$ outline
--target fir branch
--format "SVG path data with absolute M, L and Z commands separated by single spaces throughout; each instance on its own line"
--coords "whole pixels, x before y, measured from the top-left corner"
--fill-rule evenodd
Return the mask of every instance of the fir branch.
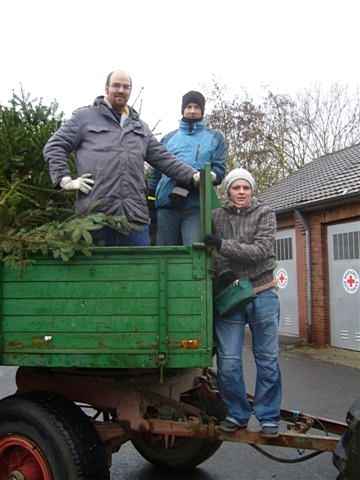
M 53 221 L 35 228 L 15 230 L 14 228 L 10 228 L 0 234 L 0 259 L 7 265 L 14 267 L 23 267 L 33 260 L 32 257 L 37 255 L 52 256 L 55 258 L 61 258 L 64 262 L 68 261 L 77 253 L 89 256 L 92 254 L 93 240 L 91 232 L 100 229 L 105 226 L 109 226 L 126 235 L 137 227 L 127 221 L 125 217 L 115 216 L 111 216 L 100 213 L 94 214 L 82 217 L 72 217 L 62 222 Z

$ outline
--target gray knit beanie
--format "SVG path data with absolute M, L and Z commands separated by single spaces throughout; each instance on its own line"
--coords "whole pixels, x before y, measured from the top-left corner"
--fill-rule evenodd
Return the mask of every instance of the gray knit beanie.
M 251 174 L 250 172 L 243 168 L 236 168 L 232 170 L 226 175 L 226 176 L 224 180 L 224 187 L 227 194 L 232 183 L 237 180 L 243 180 L 247 181 L 250 185 L 252 189 L 253 193 L 256 187 L 256 183 L 254 178 Z

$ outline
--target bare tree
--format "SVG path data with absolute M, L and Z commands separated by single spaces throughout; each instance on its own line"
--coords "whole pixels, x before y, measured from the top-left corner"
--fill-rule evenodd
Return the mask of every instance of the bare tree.
M 333 152 L 360 142 L 360 96 L 358 91 L 351 93 L 347 86 L 336 83 L 330 86 L 328 90 L 324 90 L 317 86 L 311 89 L 307 89 L 300 93 L 293 99 L 287 96 L 276 95 L 270 92 L 266 98 L 269 112 L 276 110 L 278 121 L 286 125 L 286 137 L 283 143 L 284 150 L 287 157 L 290 170 L 299 168 L 309 161 L 322 155 Z
M 334 84 L 327 90 L 322 90 L 319 86 L 304 90 L 294 97 L 268 91 L 260 103 L 256 104 L 244 92 L 242 100 L 237 96 L 230 100 L 225 100 L 224 87 L 214 81 L 210 102 L 212 109 L 207 118 L 211 126 L 222 131 L 229 144 L 229 168 L 240 165 L 250 170 L 255 175 L 260 189 L 265 189 L 310 161 L 322 155 L 333 152 L 360 142 L 360 92 L 351 93 L 347 86 Z
M 236 166 L 243 166 L 253 173 L 260 189 L 264 189 L 283 177 L 287 170 L 283 158 L 283 150 L 278 143 L 279 132 L 274 127 L 279 129 L 280 125 L 274 113 L 271 118 L 268 114 L 265 103 L 257 105 L 245 94 L 244 100 L 236 96 L 230 101 L 226 100 L 223 94 L 223 89 L 218 83 L 214 82 L 210 103 L 212 109 L 207 119 L 211 127 L 222 131 L 227 141 L 229 148 L 228 168 L 230 169 Z M 283 133 L 279 138 L 283 139 Z

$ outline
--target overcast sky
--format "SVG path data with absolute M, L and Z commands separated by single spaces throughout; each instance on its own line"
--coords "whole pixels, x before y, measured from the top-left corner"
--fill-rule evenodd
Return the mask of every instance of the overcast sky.
M 56 98 L 68 117 L 75 108 L 91 103 L 96 96 L 103 93 L 105 77 L 109 71 L 119 68 L 128 70 L 133 78 L 133 97 L 144 87 L 142 117 L 152 127 L 157 120 L 163 120 L 159 128 L 163 132 L 176 127 L 180 116 L 181 95 L 190 89 L 204 89 L 210 85 L 213 76 L 228 86 L 231 92 L 236 93 L 244 86 L 252 95 L 257 96 L 262 85 L 270 86 L 275 92 L 291 93 L 315 83 L 328 84 L 337 81 L 356 87 L 360 86 L 359 47 L 360 0 L 236 0 L 108 0 L 104 1 L 78 0 L 0 0 L 0 61 L 1 68 L 0 103 L 7 103 L 13 89 L 18 90 L 20 83 L 35 97 L 44 97 L 46 101 Z

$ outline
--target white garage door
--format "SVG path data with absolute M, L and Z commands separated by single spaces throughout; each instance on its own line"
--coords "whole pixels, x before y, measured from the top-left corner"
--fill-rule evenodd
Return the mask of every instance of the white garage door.
M 360 257 L 360 222 L 348 222 L 343 224 L 328 226 L 328 251 L 329 273 L 329 294 L 330 314 L 331 344 L 336 347 L 350 349 L 360 351 Z
M 277 281 L 281 307 L 280 328 L 280 334 L 288 336 L 299 336 L 298 296 L 297 282 L 296 261 L 295 229 L 277 231 L 276 240 L 276 246 L 277 268 L 275 272 Z

